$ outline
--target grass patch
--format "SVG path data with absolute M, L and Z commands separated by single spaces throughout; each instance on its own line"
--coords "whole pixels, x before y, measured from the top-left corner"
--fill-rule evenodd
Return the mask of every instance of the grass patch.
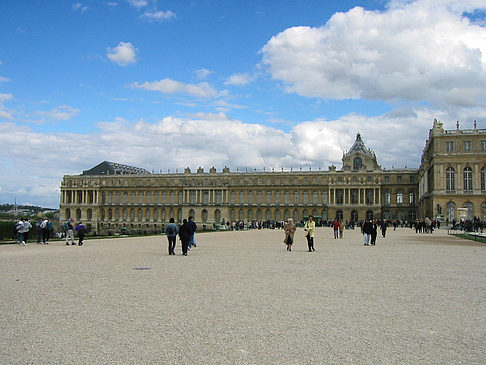
M 471 235 L 464 233 L 460 234 L 452 234 L 455 236 L 461 238 L 483 243 L 486 243 L 486 237 L 482 237 L 474 235 Z

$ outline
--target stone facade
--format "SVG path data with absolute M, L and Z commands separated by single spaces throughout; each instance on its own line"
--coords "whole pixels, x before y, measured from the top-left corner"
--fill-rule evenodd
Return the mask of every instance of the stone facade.
M 423 217 L 440 217 L 445 220 L 471 219 L 477 217 L 486 222 L 486 129 L 478 129 L 475 121 L 473 129 L 461 130 L 458 121 L 455 130 L 444 130 L 441 122 L 435 120 L 425 147 L 420 167 L 419 188 L 419 215 Z
M 444 131 L 440 122 L 435 122 L 429 136 L 420 169 L 399 169 L 385 170 L 379 166 L 374 152 L 365 146 L 359 134 L 350 150 L 343 154 L 341 171 L 331 165 L 327 171 L 316 170 L 280 171 L 240 171 L 232 172 L 226 166 L 220 173 L 213 167 L 207 172 L 200 168 L 194 173 L 188 167 L 181 173 L 156 174 L 131 168 L 118 168 L 119 173 L 90 174 L 88 169 L 81 175 L 64 176 L 61 185 L 60 218 L 62 222 L 70 217 L 84 222 L 92 231 L 99 234 L 118 233 L 125 228 L 129 233 L 144 232 L 161 232 L 172 216 L 180 223 L 183 217 L 194 216 L 197 224 L 211 229 L 214 222 L 231 221 L 279 221 L 291 217 L 298 222 L 311 214 L 321 219 L 361 220 L 365 218 L 412 220 L 444 214 L 452 202 L 457 207 L 472 206 L 472 214 L 483 217 L 485 208 L 484 179 L 486 131 L 475 129 L 471 131 Z M 445 172 L 450 166 L 455 169 L 455 190 L 445 191 Z M 467 168 L 472 168 L 473 189 L 466 193 L 463 186 L 462 172 Z M 462 148 L 446 152 L 445 143 L 451 141 Z M 467 141 L 471 141 L 472 151 L 463 151 L 462 146 Z

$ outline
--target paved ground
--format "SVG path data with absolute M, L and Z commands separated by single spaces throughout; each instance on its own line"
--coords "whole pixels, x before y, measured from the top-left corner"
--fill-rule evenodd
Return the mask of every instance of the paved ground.
M 168 256 L 165 236 L 86 241 L 83 247 L 68 247 L 61 243 L 23 247 L 12 245 L 0 245 L 0 364 L 358 364 L 486 364 L 486 246 L 448 236 L 442 231 L 429 235 L 417 235 L 408 229 L 391 230 L 385 239 L 379 238 L 376 247 L 364 247 L 359 231 L 346 231 L 343 240 L 333 240 L 330 228 L 317 231 L 316 253 L 307 252 L 303 231 L 298 231 L 293 252 L 287 252 L 283 243 L 283 232 L 278 230 L 208 233 L 197 235 L 198 248 L 181 257 L 179 241 L 176 256 Z

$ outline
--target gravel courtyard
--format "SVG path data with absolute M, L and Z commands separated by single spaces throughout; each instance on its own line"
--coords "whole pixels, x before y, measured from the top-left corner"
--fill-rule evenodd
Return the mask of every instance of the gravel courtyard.
M 316 234 L 316 252 L 308 253 L 303 230 L 298 230 L 292 252 L 287 252 L 283 243 L 283 231 L 273 230 L 203 233 L 196 234 L 198 246 L 185 257 L 181 255 L 178 240 L 175 256 L 168 256 L 166 236 L 89 240 L 81 247 L 66 246 L 62 241 L 46 245 L 31 243 L 26 247 L 15 245 L 0 245 L 0 364 L 378 364 L 486 364 L 486 245 L 458 239 L 441 230 L 431 235 L 417 234 L 409 229 L 389 230 L 386 239 L 379 236 L 375 247 L 364 247 L 358 230 L 345 231 L 344 239 L 334 240 L 330 228 L 318 228 Z

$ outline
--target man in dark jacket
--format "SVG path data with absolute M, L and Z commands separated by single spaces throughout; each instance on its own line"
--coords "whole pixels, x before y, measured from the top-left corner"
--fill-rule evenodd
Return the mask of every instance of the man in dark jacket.
M 193 217 L 191 216 L 189 216 L 188 220 L 188 224 L 191 228 L 193 232 L 192 237 L 189 242 L 188 245 L 188 250 L 190 251 L 192 247 L 192 246 L 197 247 L 195 239 L 195 234 L 197 227 Z
M 178 233 L 178 228 L 176 224 L 174 222 L 174 218 L 170 217 L 169 223 L 165 228 L 165 233 L 167 236 L 169 247 L 169 255 L 175 255 L 176 238 Z
M 369 245 L 370 241 L 371 234 L 373 231 L 373 225 L 370 219 L 366 219 L 361 228 L 362 232 L 364 235 L 364 245 L 367 246 Z
M 183 224 L 180 226 L 179 231 L 179 236 L 181 241 L 182 249 L 182 254 L 187 257 L 188 246 L 189 242 L 191 239 L 193 235 L 193 231 L 187 220 L 188 219 L 183 219 Z

